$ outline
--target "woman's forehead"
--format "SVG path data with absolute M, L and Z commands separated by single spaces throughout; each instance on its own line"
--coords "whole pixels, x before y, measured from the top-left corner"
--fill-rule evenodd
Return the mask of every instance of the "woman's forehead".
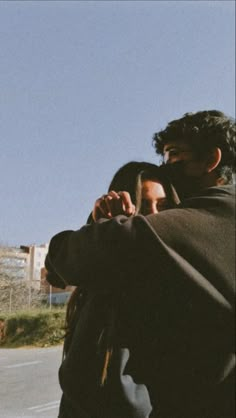
M 166 194 L 162 185 L 158 180 L 153 180 L 143 180 L 142 183 L 142 194 L 143 196 L 146 195 L 150 197 L 156 198 L 161 197 L 165 197 Z

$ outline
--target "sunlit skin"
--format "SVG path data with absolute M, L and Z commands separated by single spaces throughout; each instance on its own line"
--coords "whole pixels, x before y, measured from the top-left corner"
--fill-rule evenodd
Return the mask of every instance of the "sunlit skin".
M 165 145 L 164 146 L 163 152 L 164 162 L 167 163 L 173 163 L 181 160 L 184 161 L 191 161 L 193 158 L 193 153 L 188 145 L 184 143 L 178 142 L 174 141 Z
M 195 177 L 198 181 L 198 188 L 211 187 L 217 185 L 224 184 L 224 178 L 219 178 L 215 169 L 221 161 L 222 156 L 220 148 L 214 147 L 209 151 L 199 157 L 191 148 L 189 145 L 184 142 L 172 141 L 164 146 L 163 153 L 164 162 L 168 164 L 173 163 L 179 161 L 185 161 L 185 174 L 191 178 Z
M 154 214 L 158 213 L 160 211 L 165 209 L 166 207 L 166 195 L 164 190 L 161 184 L 155 181 L 151 180 L 144 180 L 142 183 L 142 202 L 140 211 L 143 215 Z
M 187 144 L 183 142 L 176 142 L 174 141 L 165 145 L 163 151 L 164 162 L 168 164 L 173 163 L 179 161 L 184 161 L 188 163 L 185 167 L 185 173 L 190 176 L 199 177 L 203 175 L 207 172 L 207 165 L 208 159 L 205 157 L 198 158 L 195 154 Z

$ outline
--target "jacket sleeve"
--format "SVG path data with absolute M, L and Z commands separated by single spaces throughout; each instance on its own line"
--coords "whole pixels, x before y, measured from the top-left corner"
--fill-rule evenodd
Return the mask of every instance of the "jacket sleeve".
M 45 266 L 48 271 L 48 281 L 52 284 L 61 287 L 68 285 L 82 285 L 99 287 L 103 286 L 107 289 L 113 287 L 122 275 L 123 270 L 127 272 L 135 260 L 141 255 L 143 239 L 137 238 L 141 234 L 143 238 L 143 231 L 147 229 L 147 225 L 142 216 L 138 216 L 130 218 L 123 216 L 118 216 L 110 220 L 101 220 L 96 223 L 84 226 L 80 229 L 76 231 L 64 231 L 54 236 L 51 240 Z
M 47 281 L 53 286 L 58 288 L 65 289 L 68 283 L 67 283 L 65 279 L 58 274 L 55 269 L 53 262 L 64 240 L 72 231 L 63 231 L 55 236 L 51 241 L 49 248 L 49 250 L 45 260 L 45 267 L 47 271 Z

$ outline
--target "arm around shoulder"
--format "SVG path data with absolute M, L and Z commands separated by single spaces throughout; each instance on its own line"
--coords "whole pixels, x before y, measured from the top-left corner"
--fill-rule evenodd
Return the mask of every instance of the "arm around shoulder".
M 131 218 L 121 215 L 109 220 L 103 219 L 93 224 L 84 226 L 80 229 L 76 231 L 64 231 L 54 236 L 51 240 L 45 266 L 48 270 L 50 274 L 57 278 L 58 282 L 65 281 L 63 283 L 72 285 L 113 286 L 121 271 L 125 268 L 132 258 L 136 256 L 135 248 L 140 245 L 140 237 L 145 223 L 139 215 Z

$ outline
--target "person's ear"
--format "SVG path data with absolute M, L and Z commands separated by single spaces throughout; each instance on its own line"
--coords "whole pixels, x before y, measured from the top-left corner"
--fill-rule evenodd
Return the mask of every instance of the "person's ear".
M 210 153 L 207 162 L 207 172 L 209 173 L 211 172 L 217 167 L 221 160 L 222 154 L 221 149 L 217 147 L 215 147 Z

